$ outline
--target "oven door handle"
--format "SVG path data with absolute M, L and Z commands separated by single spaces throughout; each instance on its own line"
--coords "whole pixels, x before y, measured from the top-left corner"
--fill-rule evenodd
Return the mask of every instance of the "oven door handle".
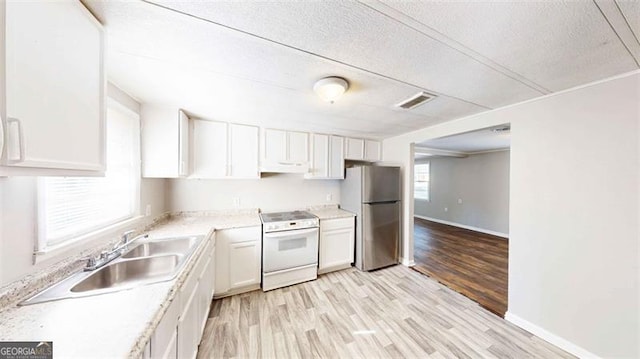
M 296 230 L 291 230 L 278 232 L 264 233 L 264 237 L 267 238 L 272 238 L 274 239 L 292 237 L 297 237 L 303 235 L 309 234 L 318 231 L 318 228 L 310 228 L 312 229 Z

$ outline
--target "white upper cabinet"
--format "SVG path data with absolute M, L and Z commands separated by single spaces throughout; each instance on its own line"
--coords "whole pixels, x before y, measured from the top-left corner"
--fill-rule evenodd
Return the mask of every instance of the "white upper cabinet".
M 230 124 L 222 122 L 193 119 L 193 138 L 192 142 L 193 170 L 191 177 L 196 178 L 259 178 L 258 162 L 259 154 L 259 128 L 254 126 Z
M 235 124 L 229 124 L 229 130 L 230 150 L 229 152 L 230 160 L 229 176 L 235 178 L 259 178 L 259 127 Z
M 261 166 L 261 172 L 306 173 L 309 167 L 309 133 L 269 129 L 264 129 L 263 134 Z
M 381 144 L 379 141 L 369 140 L 364 140 L 364 160 L 373 162 L 381 160 Z
M 345 152 L 345 141 L 344 137 L 336 136 L 330 136 L 330 140 L 329 167 L 329 178 L 334 179 L 344 179 L 345 171 L 344 172 Z
M 315 179 L 344 179 L 344 137 L 320 134 L 312 134 L 311 139 L 311 163 L 309 171 L 304 178 Z
M 309 137 L 308 133 L 288 131 L 288 144 L 287 151 L 288 157 L 286 161 L 293 164 L 298 165 L 302 164 L 308 166 L 309 157 L 308 155 Z
M 370 140 L 366 139 L 350 138 L 346 138 L 346 153 L 345 158 L 351 160 L 355 160 L 372 162 L 381 161 L 381 145 L 380 141 Z
M 346 138 L 346 151 L 345 158 L 351 160 L 364 160 L 364 140 L 355 138 Z
M 329 175 L 329 135 L 317 134 L 311 134 L 311 162 L 309 172 L 304 176 L 307 178 L 327 178 Z
M 198 178 L 223 178 L 227 176 L 228 170 L 228 124 L 223 122 L 219 122 L 196 119 L 193 119 L 193 130 L 191 143 L 193 150 L 193 169 L 191 177 Z
M 179 135 L 178 144 L 179 148 L 178 153 L 178 159 L 179 163 L 178 174 L 179 177 L 183 177 L 189 175 L 190 169 L 189 142 L 190 130 L 190 125 L 188 116 L 180 109 L 178 112 L 178 137 Z
M 0 62 L 0 115 L 4 142 L 0 139 L 2 158 L 0 175 L 99 175 L 105 171 L 105 92 L 106 88 L 104 64 L 104 33 L 101 25 L 79 1 L 1 1 L 0 6 Z
M 174 178 L 187 176 L 190 172 L 189 137 L 189 119 L 183 111 L 175 108 L 144 104 L 141 110 L 142 129 L 141 133 L 142 161 L 142 177 L 163 178 Z

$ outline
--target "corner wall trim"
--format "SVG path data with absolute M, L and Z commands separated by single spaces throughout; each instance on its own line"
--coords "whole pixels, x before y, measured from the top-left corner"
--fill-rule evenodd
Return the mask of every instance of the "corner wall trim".
M 505 320 L 519 327 L 556 346 L 580 358 L 587 358 L 600 359 L 600 357 L 579 346 L 548 331 L 538 326 L 507 311 L 505 315 Z
M 452 222 L 438 219 L 419 215 L 414 214 L 414 217 L 421 219 L 439 223 L 453 226 L 474 231 L 488 234 L 508 239 L 510 234 L 485 229 L 477 227 L 461 224 L 456 222 Z
M 402 258 L 401 263 L 403 265 L 409 267 L 415 266 L 415 262 L 414 259 Z

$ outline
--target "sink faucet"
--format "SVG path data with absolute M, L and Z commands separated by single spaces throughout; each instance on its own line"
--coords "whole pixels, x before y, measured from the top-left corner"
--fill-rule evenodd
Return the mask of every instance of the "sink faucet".
M 130 241 L 129 237 L 134 233 L 135 233 L 135 230 L 128 230 L 121 235 L 121 240 L 117 243 L 114 245 L 113 250 L 126 248 L 125 247 Z
M 115 244 L 111 251 L 102 251 L 98 257 L 94 257 L 88 258 L 87 262 L 84 268 L 84 271 L 91 271 L 100 268 L 115 259 L 121 256 L 127 249 L 127 245 L 135 241 L 139 238 L 147 238 L 148 234 L 143 235 L 130 240 L 130 236 L 136 231 L 130 230 L 123 233 L 120 241 Z

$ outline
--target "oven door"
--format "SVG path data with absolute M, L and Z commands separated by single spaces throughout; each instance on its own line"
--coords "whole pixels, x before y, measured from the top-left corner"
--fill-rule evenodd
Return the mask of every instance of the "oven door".
M 318 260 L 318 240 L 319 232 L 318 228 L 305 229 L 266 233 L 263 234 L 263 271 L 265 273 L 313 264 L 317 264 Z

